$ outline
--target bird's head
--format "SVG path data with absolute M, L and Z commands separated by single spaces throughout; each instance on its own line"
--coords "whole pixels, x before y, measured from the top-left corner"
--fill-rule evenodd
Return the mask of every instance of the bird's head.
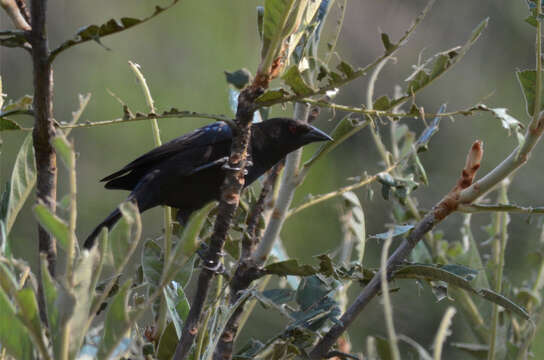
M 263 145 L 276 148 L 281 149 L 284 155 L 301 147 L 312 142 L 327 141 L 334 140 L 324 132 L 308 124 L 288 118 L 274 118 L 260 123 L 254 124 L 254 131 L 262 135 L 257 135 L 257 142 L 260 143 L 262 138 L 262 143 L 256 146 Z

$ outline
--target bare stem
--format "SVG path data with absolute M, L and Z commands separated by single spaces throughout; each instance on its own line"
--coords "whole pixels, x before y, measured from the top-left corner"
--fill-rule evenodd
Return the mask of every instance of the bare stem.
M 252 256 L 253 261 L 258 265 L 264 264 L 280 232 L 284 222 L 287 217 L 287 212 L 293 198 L 296 187 L 299 185 L 298 174 L 302 149 L 299 149 L 286 156 L 286 162 L 278 197 L 275 207 L 262 239 Z M 294 118 L 300 121 L 307 121 L 309 110 L 309 106 L 305 104 L 297 103 L 295 109 Z

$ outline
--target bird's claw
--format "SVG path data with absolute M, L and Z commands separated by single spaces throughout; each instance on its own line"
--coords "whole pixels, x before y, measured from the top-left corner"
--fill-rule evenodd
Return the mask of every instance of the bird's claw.
M 242 170 L 241 169 L 240 167 L 235 167 L 231 166 L 227 163 L 225 163 L 222 167 L 223 170 L 238 171 Z
M 203 263 L 201 265 L 202 268 L 217 274 L 221 274 L 225 272 L 225 269 L 222 263 L 223 262 L 218 261 L 215 265 L 213 261 L 208 261 L 203 259 Z

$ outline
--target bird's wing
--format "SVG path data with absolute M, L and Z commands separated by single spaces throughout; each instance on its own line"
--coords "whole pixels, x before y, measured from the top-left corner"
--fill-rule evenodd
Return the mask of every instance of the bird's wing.
M 217 122 L 201 128 L 170 141 L 158 147 L 139 157 L 118 171 L 100 180 L 103 181 L 108 181 L 122 176 L 130 171 L 144 168 L 148 168 L 162 161 L 175 155 L 178 157 L 184 152 L 193 152 L 199 148 L 204 149 L 209 146 L 230 141 L 232 140 L 232 132 L 229 126 L 223 122 Z M 195 161 L 195 166 L 203 165 L 193 158 Z

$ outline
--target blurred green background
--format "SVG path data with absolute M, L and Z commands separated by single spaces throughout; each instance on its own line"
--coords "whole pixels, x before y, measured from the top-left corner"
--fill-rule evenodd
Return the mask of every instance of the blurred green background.
M 122 116 L 121 106 L 106 90 L 111 90 L 135 111 L 147 111 L 141 90 L 128 66 L 128 60 L 141 64 L 159 111 L 170 108 L 231 115 L 223 71 L 246 67 L 255 73 L 259 51 L 255 7 L 264 1 L 239 1 L 183 0 L 174 8 L 145 24 L 101 40 L 110 52 L 92 42 L 71 49 L 61 54 L 54 63 L 55 90 L 54 113 L 57 121 L 69 121 L 78 103 L 77 94 L 92 92 L 92 99 L 81 120 L 100 121 Z M 534 30 L 522 20 L 528 15 L 525 1 L 460 1 L 439 1 L 404 48 L 397 53 L 397 62 L 386 65 L 377 84 L 376 95 L 391 94 L 395 84 L 402 84 L 421 54 L 423 58 L 463 43 L 477 24 L 487 16 L 490 22 L 482 37 L 459 65 L 419 94 L 416 101 L 431 113 L 447 102 L 448 110 L 462 109 L 481 101 L 492 107 L 507 107 L 513 116 L 527 124 L 524 101 L 514 74 L 514 70 L 534 67 Z M 127 124 L 74 130 L 72 134 L 78 153 L 78 235 L 82 240 L 97 223 L 127 195 L 121 191 L 105 191 L 98 180 L 154 146 L 150 126 L 147 121 Z M 476 139 L 483 139 L 486 149 L 481 174 L 490 170 L 513 149 L 516 143 L 488 113 L 456 118 L 454 122 L 445 119 L 430 145 L 431 150 L 420 156 L 432 183 L 429 187 L 422 186 L 414 193 L 423 208 L 429 208 L 454 185 L 470 144 Z M 379 30 L 388 33 L 392 39 L 398 39 L 425 5 L 425 1 L 379 0 L 348 1 L 346 16 L 338 44 L 338 51 L 342 58 L 355 65 L 363 66 L 383 53 Z M 48 28 L 51 48 L 69 38 L 82 26 L 102 23 L 113 17 L 142 17 L 151 13 L 155 5 L 166 5 L 169 1 L 99 0 L 50 0 Z M 348 177 L 379 171 L 382 165 L 366 128 L 325 158 L 311 171 L 307 180 L 297 193 L 294 204 L 299 203 L 308 193 L 319 194 L 349 183 Z M 335 250 L 341 238 L 338 216 L 340 200 L 336 199 L 303 211 L 287 221 L 282 237 L 289 255 L 314 264 L 314 255 Z M 426 346 L 431 344 L 447 301 L 437 303 L 430 291 L 418 291 L 414 282 L 405 282 L 393 296 L 396 329 Z M 537 217 L 529 224 L 526 216 L 514 215 L 511 222 L 505 276 L 517 285 L 527 278 L 531 265 L 525 258 L 540 246 Z M 32 92 L 31 58 L 23 50 L 0 48 L 0 74 L 9 100 Z M 529 205 L 543 205 L 542 170 L 544 146 L 540 145 L 528 166 L 519 171 L 511 187 L 510 197 L 513 202 Z M 367 334 L 385 335 L 380 301 L 375 300 L 350 331 L 355 350 L 362 349 Z M 28 203 L 15 225 L 12 237 L 17 253 L 33 262 L 28 254 L 35 253 L 36 226 Z M 357 192 L 365 208 L 368 234 L 383 232 L 389 219 L 390 203 L 382 199 L 376 186 L 376 196 L 370 201 L 366 189 Z M 263 339 L 281 330 L 285 322 L 276 315 L 258 308 L 242 334 L 240 344 L 251 335 Z M 8 179 L 17 150 L 26 134 L 5 131 L 1 136 L 0 178 L 2 184 Z M 200 119 L 160 119 L 162 140 L 171 139 L 208 122 Z M 335 101 L 343 104 L 358 105 L 365 102 L 367 78 L 361 78 L 343 89 Z M 162 212 L 156 209 L 144 215 L 144 234 L 151 237 L 160 233 Z M 461 215 L 455 214 L 439 226 L 447 239 L 459 240 Z M 456 315 L 451 341 L 471 341 L 461 315 Z M 329 131 L 341 115 L 324 110 L 315 125 Z M 487 239 L 481 227 L 489 222 L 489 215 L 473 216 L 473 229 L 479 241 Z M 379 244 L 370 239 L 366 256 L 367 265 L 377 265 Z M 336 7 L 331 11 L 322 39 L 329 42 L 338 14 Z M 66 192 L 66 174 L 60 165 L 59 200 Z M 11 23 L 2 11 L 0 15 L 0 29 L 12 28 Z M 275 106 L 273 114 L 289 115 L 292 108 Z M 448 347 L 447 358 L 463 358 L 462 354 Z M 421 130 L 421 124 L 414 120 L 405 120 L 413 130 Z M 536 358 L 544 355 L 544 345 L 535 344 Z M 31 119 L 18 117 L 18 121 L 31 127 Z M 309 146 L 304 153 L 308 157 L 314 148 Z

